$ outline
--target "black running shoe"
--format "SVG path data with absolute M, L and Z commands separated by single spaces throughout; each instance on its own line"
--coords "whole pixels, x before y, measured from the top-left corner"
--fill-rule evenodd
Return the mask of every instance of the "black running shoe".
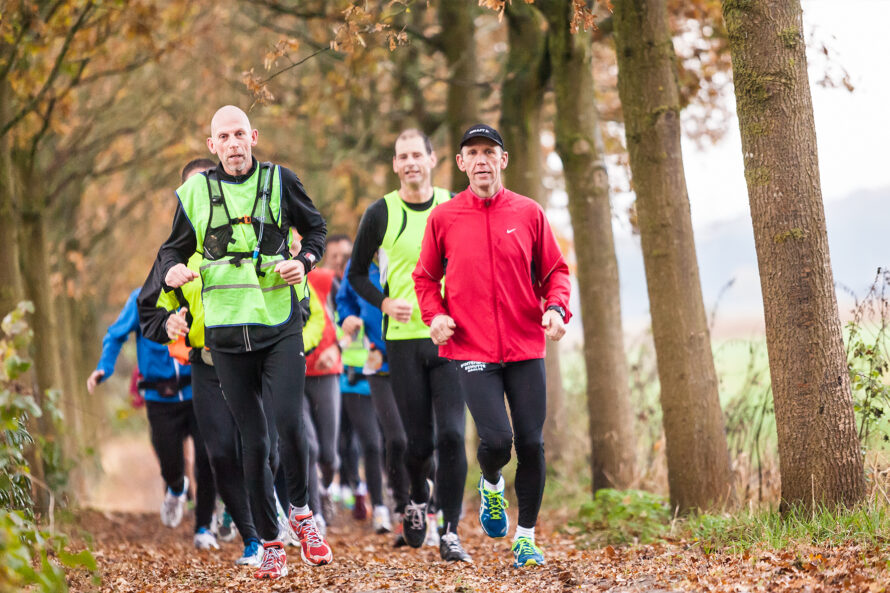
M 427 519 L 426 515 L 427 503 L 416 503 L 411 501 L 406 505 L 403 517 L 403 536 L 407 544 L 414 548 L 420 548 L 425 540 L 427 529 Z
M 472 563 L 472 559 L 468 553 L 463 549 L 458 534 L 451 532 L 443 534 L 440 538 L 440 555 L 443 560 L 450 562 L 465 562 Z

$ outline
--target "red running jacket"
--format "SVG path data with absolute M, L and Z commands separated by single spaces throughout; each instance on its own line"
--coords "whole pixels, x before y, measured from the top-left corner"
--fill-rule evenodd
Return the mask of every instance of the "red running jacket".
M 323 370 L 316 368 L 316 364 L 321 353 L 330 346 L 337 343 L 337 330 L 332 318 L 333 313 L 329 305 L 333 299 L 332 293 L 334 278 L 334 271 L 324 268 L 315 268 L 306 276 L 309 283 L 324 307 L 325 323 L 321 341 L 311 353 L 306 356 L 306 376 L 338 375 L 343 372 L 342 360 L 339 355 L 336 363 L 330 368 Z
M 540 322 L 546 306 L 557 305 L 566 309 L 566 322 L 571 316 L 568 306 L 570 291 L 569 271 L 543 209 L 533 200 L 505 189 L 486 199 L 478 197 L 468 188 L 432 211 L 427 223 L 419 260 L 413 275 L 423 321 L 429 325 L 436 315 L 449 314 L 457 325 L 453 336 L 439 350 L 440 355 L 449 359 L 488 362 L 510 362 L 540 358 L 545 356 L 545 331 Z M 438 282 L 446 275 L 444 299 Z

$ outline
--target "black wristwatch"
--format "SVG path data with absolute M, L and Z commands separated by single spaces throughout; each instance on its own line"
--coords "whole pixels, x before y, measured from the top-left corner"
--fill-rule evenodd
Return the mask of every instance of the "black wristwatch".
M 566 310 L 562 307 L 558 305 L 551 305 L 547 307 L 547 310 L 553 310 L 557 312 L 559 314 L 563 321 L 565 321 L 566 315 Z
M 303 252 L 297 255 L 294 259 L 303 263 L 304 267 L 304 273 L 310 272 L 315 266 L 315 258 L 313 254 L 307 251 L 308 252 Z

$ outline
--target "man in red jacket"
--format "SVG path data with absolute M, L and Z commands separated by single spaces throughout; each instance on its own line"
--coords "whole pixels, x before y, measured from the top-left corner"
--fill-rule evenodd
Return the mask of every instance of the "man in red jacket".
M 546 411 L 545 368 L 545 337 L 558 341 L 565 334 L 570 288 L 569 271 L 544 212 L 537 202 L 503 188 L 500 174 L 507 167 L 508 156 L 498 131 L 478 123 L 464 133 L 456 159 L 458 168 L 468 174 L 469 187 L 431 212 L 423 239 L 420 257 L 413 276 L 423 321 L 430 325 L 431 337 L 443 357 L 457 361 L 460 379 L 480 438 L 477 456 L 482 472 L 478 489 L 481 495 L 480 520 L 484 532 L 491 537 L 505 537 L 509 529 L 501 470 L 509 460 L 514 439 L 518 464 L 514 483 L 520 511 L 512 547 L 515 567 L 543 564 L 541 550 L 535 545 L 534 530 L 543 495 L 546 470 L 542 435 Z M 439 283 L 447 269 L 444 298 Z M 512 420 L 512 429 L 504 401 L 505 393 Z

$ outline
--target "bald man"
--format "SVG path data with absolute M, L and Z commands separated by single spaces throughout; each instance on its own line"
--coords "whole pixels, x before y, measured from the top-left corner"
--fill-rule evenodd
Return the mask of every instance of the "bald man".
M 241 434 L 245 479 L 256 529 L 264 544 L 264 557 L 256 578 L 286 577 L 287 568 L 273 492 L 273 470 L 267 461 L 278 439 L 288 487 L 289 520 L 300 541 L 304 561 L 312 566 L 332 562 L 331 549 L 319 533 L 308 504 L 308 453 L 302 423 L 305 371 L 300 302 L 306 295 L 305 276 L 323 255 L 326 225 L 293 170 L 269 163 L 259 163 L 251 154 L 258 141 L 258 131 L 252 128 L 245 112 L 234 106 L 224 106 L 213 115 L 207 148 L 220 159 L 217 166 L 189 179 L 175 191 L 179 200 L 171 234 L 159 252 L 164 283 L 173 290 L 198 276 L 184 264 L 195 251 L 204 256 L 200 266 L 206 333 L 205 337 L 224 395 Z M 289 254 L 291 227 L 302 237 L 301 249 L 294 258 Z M 265 420 L 263 405 L 273 407 L 274 426 Z

